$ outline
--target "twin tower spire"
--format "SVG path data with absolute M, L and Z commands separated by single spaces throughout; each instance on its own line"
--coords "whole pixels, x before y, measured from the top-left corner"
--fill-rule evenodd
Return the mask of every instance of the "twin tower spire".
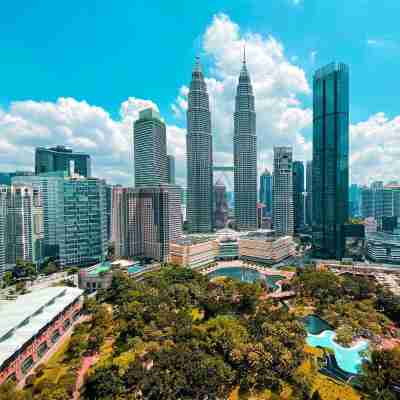
M 213 212 L 213 156 L 211 126 L 211 116 L 207 89 L 199 57 L 196 57 L 193 69 L 188 98 L 187 123 L 187 218 L 189 231 L 193 233 L 203 233 L 210 232 L 214 229 Z M 256 212 L 257 198 L 257 172 L 256 119 L 253 90 L 246 63 L 246 53 L 244 47 L 243 56 L 243 64 L 241 69 L 235 98 L 233 148 L 234 171 L 235 213 L 236 226 L 238 230 L 252 230 L 257 228 L 257 216 Z M 225 136 L 227 132 L 218 132 L 219 135 Z

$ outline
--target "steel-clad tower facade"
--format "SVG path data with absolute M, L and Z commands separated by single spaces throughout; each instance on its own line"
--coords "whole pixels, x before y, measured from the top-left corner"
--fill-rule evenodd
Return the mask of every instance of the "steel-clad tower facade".
M 257 151 L 256 122 L 255 103 L 252 86 L 246 63 L 246 59 L 244 58 L 242 67 L 240 72 L 235 101 L 234 124 L 234 133 L 233 137 L 234 145 L 234 181 L 235 203 L 235 214 L 236 226 L 238 230 L 248 230 L 257 229 Z
M 198 56 L 192 72 L 192 78 L 188 98 L 187 126 L 187 218 L 189 231 L 192 233 L 203 232 L 210 232 L 213 228 L 213 165 L 212 150 L 211 117 L 208 92 Z

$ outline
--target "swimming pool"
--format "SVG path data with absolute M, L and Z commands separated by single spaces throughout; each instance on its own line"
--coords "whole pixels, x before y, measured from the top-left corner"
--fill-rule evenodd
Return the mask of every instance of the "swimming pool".
M 338 365 L 341 369 L 349 373 L 358 374 L 363 360 L 362 352 L 368 349 L 368 341 L 364 340 L 360 341 L 354 346 L 347 348 L 340 345 L 334 341 L 335 335 L 336 335 L 331 326 L 325 321 L 315 315 L 310 315 L 304 320 L 305 328 L 308 334 L 306 340 L 307 344 L 313 347 L 321 347 L 329 349 L 333 351 Z
M 267 284 L 270 289 L 275 290 L 280 286 L 277 285 L 277 281 L 285 279 L 285 277 L 280 275 L 272 275 L 266 276 L 255 270 L 243 267 L 226 267 L 214 271 L 208 274 L 208 277 L 211 279 L 217 277 L 227 277 L 240 280 L 244 282 L 248 282 L 251 283 L 257 280 L 264 280 Z
M 128 267 L 128 274 L 133 274 L 138 272 L 142 270 L 143 269 L 142 266 L 135 265 L 133 266 Z

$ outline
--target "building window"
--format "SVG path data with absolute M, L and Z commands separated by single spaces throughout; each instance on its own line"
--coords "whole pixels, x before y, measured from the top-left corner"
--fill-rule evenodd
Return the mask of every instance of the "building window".
M 21 371 L 23 375 L 27 375 L 25 374 L 32 368 L 33 364 L 33 359 L 32 355 L 30 355 L 24 360 L 21 366 Z
M 51 342 L 54 344 L 58 341 L 61 335 L 60 334 L 59 330 L 54 331 L 51 337 Z
M 39 358 L 43 357 L 43 355 L 47 352 L 48 348 L 47 342 L 45 341 L 46 342 L 42 342 L 39 346 L 37 352 Z

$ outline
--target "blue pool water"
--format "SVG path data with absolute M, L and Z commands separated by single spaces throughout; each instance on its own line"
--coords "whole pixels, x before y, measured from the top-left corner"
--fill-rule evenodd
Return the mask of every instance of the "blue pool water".
M 276 290 L 278 288 L 277 281 L 285 279 L 285 276 L 277 275 L 265 276 L 257 271 L 243 267 L 228 267 L 219 269 L 208 274 L 208 278 L 223 277 L 227 277 L 240 280 L 244 282 L 248 282 L 251 283 L 257 280 L 264 280 L 267 284 L 272 290 Z
M 142 267 L 140 266 L 130 266 L 132 267 L 128 267 L 128 274 L 133 274 L 142 270 Z
M 309 345 L 313 347 L 322 347 L 327 348 L 333 351 L 338 365 L 341 369 L 349 373 L 356 374 L 360 372 L 360 367 L 363 361 L 362 352 L 368 349 L 368 342 L 365 340 L 361 341 L 356 345 L 352 347 L 346 348 L 340 345 L 334 341 L 335 333 L 334 331 L 326 328 L 330 328 L 329 324 L 328 324 L 317 316 L 310 316 L 306 318 L 305 327 L 308 333 L 306 340 Z

